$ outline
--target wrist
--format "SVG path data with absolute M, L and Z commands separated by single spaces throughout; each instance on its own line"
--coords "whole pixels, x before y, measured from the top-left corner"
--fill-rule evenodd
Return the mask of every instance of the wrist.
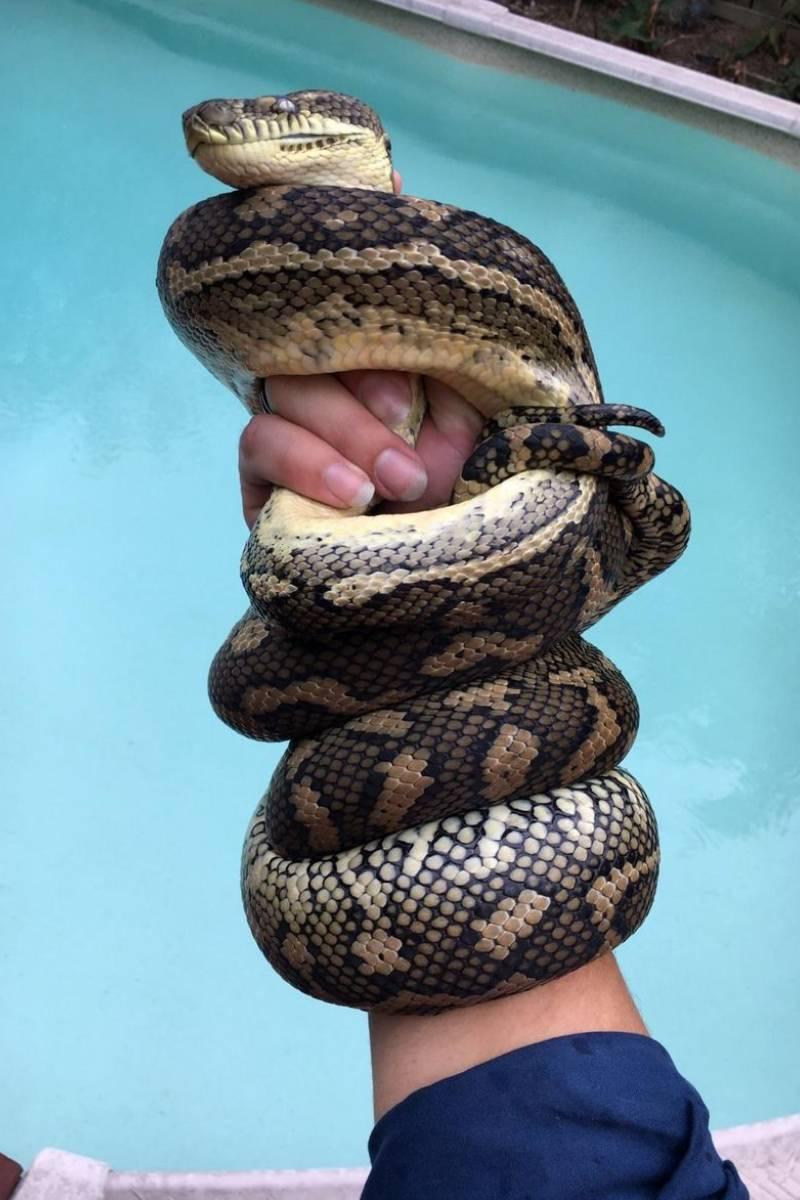
M 537 1042 L 574 1033 L 611 1031 L 643 1034 L 647 1032 L 612 954 L 607 954 L 567 976 L 523 993 L 466 1008 L 448 1010 L 436 1016 L 399 1016 L 376 1013 L 370 1014 L 375 1119 L 416 1090 L 509 1052 Z

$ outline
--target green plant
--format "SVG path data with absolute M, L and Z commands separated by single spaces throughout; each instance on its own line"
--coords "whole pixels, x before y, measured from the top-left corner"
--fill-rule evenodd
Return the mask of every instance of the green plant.
M 652 52 L 658 48 L 659 42 L 656 32 L 661 8 L 662 0 L 627 0 L 620 12 L 605 22 L 603 31 L 615 43 L 636 43 L 638 48 Z
M 735 45 L 723 66 L 739 82 L 753 82 L 776 95 L 793 101 L 800 100 L 800 57 L 795 52 L 797 35 L 795 31 L 800 31 L 800 0 L 783 0 L 780 10 L 771 21 L 766 22 L 747 37 Z M 767 77 L 748 67 L 747 60 L 757 52 L 767 50 L 775 60 L 779 68 L 773 77 Z
M 789 48 L 789 31 L 796 27 L 800 31 L 800 0 L 783 0 L 781 8 L 773 20 L 767 22 L 735 47 L 734 56 L 741 61 L 760 49 L 768 48 L 779 63 L 784 66 L 790 65 L 793 57 Z
M 800 101 L 800 57 L 795 57 L 787 66 L 779 80 L 780 91 L 779 94 L 784 98 L 795 101 Z
M 667 32 L 677 29 L 689 31 L 707 16 L 707 0 L 627 0 L 622 9 L 604 24 L 604 33 L 614 42 L 636 44 L 637 48 L 656 54 L 665 45 L 670 44 L 666 39 Z

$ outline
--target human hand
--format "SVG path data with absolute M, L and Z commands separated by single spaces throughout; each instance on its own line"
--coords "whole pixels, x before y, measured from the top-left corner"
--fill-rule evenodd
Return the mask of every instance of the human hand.
M 268 380 L 270 413 L 254 416 L 245 428 L 240 441 L 239 465 L 244 515 L 249 527 L 255 522 L 274 485 L 283 486 L 312 499 L 340 508 L 368 503 L 376 493 L 392 511 L 430 508 L 447 502 L 464 461 L 472 451 L 485 418 L 450 387 L 435 380 L 426 380 L 427 410 L 414 451 L 387 426 L 398 422 L 411 403 L 410 378 L 399 372 L 355 371 L 336 376 L 279 376 Z

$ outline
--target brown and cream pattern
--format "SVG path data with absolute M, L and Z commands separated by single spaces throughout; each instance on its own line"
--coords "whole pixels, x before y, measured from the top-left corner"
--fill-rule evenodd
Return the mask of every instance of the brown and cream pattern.
M 636 735 L 636 699 L 620 672 L 580 635 L 611 606 L 676 560 L 689 538 L 689 515 L 681 494 L 654 474 L 651 447 L 607 428 L 618 423 L 663 433 L 658 421 L 643 409 L 605 403 L 580 312 L 551 262 L 523 236 L 487 218 L 444 204 L 392 194 L 389 143 L 377 115 L 355 98 L 308 90 L 284 96 L 207 101 L 184 114 L 187 145 L 200 165 L 239 190 L 203 201 L 179 217 L 165 239 L 157 275 L 162 304 L 178 336 L 253 413 L 261 410 L 264 377 L 373 367 L 434 376 L 456 387 L 486 418 L 485 430 L 446 507 L 422 514 L 341 513 L 277 488 L 263 510 L 242 555 L 242 578 L 252 604 L 211 664 L 210 695 L 219 717 L 252 738 L 291 741 L 247 832 L 242 867 L 243 898 L 254 938 L 278 972 L 301 990 L 335 1003 L 394 1012 L 433 1012 L 523 990 L 581 966 L 631 935 L 649 910 L 659 866 L 655 819 L 640 785 L 618 766 Z M 397 432 L 412 442 L 425 405 Z

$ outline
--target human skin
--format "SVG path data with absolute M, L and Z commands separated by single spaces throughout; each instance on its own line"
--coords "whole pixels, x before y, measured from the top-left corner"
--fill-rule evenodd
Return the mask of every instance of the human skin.
M 374 495 L 383 501 L 384 510 L 413 511 L 447 503 L 462 465 L 474 446 L 484 420 L 479 413 L 454 391 L 436 380 L 426 380 L 427 413 L 413 450 L 386 426 L 399 422 L 411 404 L 409 378 L 397 372 L 355 372 L 334 376 L 274 377 L 267 382 L 271 412 L 252 417 L 240 439 L 239 462 L 243 509 L 247 524 L 252 527 L 273 486 L 281 486 L 338 508 L 365 503 Z M 375 1119 L 415 1090 L 526 1045 L 555 1037 L 590 1031 L 647 1032 L 611 952 L 565 977 L 520 994 L 433 1016 L 369 1015 Z M 401 191 L 400 177 L 395 173 L 395 191 Z

